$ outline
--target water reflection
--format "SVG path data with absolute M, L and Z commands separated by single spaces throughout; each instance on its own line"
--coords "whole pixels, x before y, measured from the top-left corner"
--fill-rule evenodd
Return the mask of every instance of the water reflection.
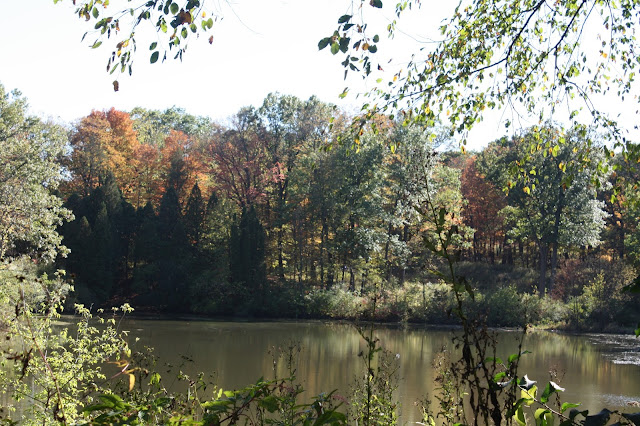
M 274 347 L 285 346 L 298 341 L 302 348 L 296 364 L 297 376 L 307 390 L 303 396 L 307 399 L 318 393 L 338 389 L 339 394 L 348 395 L 354 378 L 361 370 L 361 362 L 356 355 L 364 348 L 364 343 L 353 326 L 348 324 L 315 322 L 224 322 L 129 320 L 123 324 L 124 329 L 131 330 L 131 342 L 136 336 L 141 339 L 131 347 L 153 346 L 161 359 L 179 366 L 182 354 L 193 359 L 194 363 L 182 366 L 182 370 L 189 374 L 199 371 L 216 374 L 216 383 L 226 389 L 242 387 L 262 377 L 286 376 L 286 367 L 282 361 L 273 372 L 273 358 L 269 354 Z M 567 389 L 562 401 L 582 402 L 584 408 L 598 411 L 604 406 L 632 411 L 638 411 L 627 403 L 640 399 L 640 369 L 639 365 L 617 364 L 610 359 L 606 343 L 611 337 L 565 335 L 545 332 L 528 334 L 522 348 L 533 352 L 522 357 L 521 372 L 526 372 L 530 378 L 546 383 L 550 376 L 550 371 L 555 373 L 554 379 Z M 415 401 L 434 391 L 434 373 L 431 366 L 435 354 L 445 347 L 452 351 L 451 339 L 455 331 L 417 328 L 380 328 L 376 333 L 383 347 L 399 355 L 401 380 L 398 395 L 402 405 L 402 421 L 407 422 L 419 420 L 419 414 L 413 406 Z M 497 353 L 502 359 L 517 351 L 519 332 L 500 332 Z

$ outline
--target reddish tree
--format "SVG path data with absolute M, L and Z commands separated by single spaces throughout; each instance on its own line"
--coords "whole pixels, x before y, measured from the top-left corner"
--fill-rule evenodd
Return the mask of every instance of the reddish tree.
M 159 203 L 162 196 L 161 186 L 160 163 L 160 152 L 158 148 L 149 144 L 140 144 L 135 151 L 136 165 L 136 176 L 135 193 L 133 203 L 137 209 L 147 204 L 150 200 L 155 206 L 159 206 Z
M 163 194 L 167 187 L 171 185 L 178 195 L 181 205 L 184 205 L 189 192 L 196 182 L 200 182 L 202 188 L 202 183 L 207 181 L 201 156 L 196 149 L 192 139 L 186 134 L 180 131 L 172 130 L 168 136 L 164 139 L 164 145 L 160 151 L 160 174 L 163 180 L 163 187 L 159 189 Z
M 461 177 L 461 191 L 468 204 L 464 207 L 463 214 L 465 224 L 475 230 L 473 242 L 473 256 L 475 261 L 486 255 L 493 261 L 496 246 L 502 244 L 503 234 L 503 221 L 499 214 L 500 210 L 506 206 L 506 201 L 504 195 L 482 176 L 478 171 L 475 164 L 477 158 L 473 156 L 466 160 Z
M 248 207 L 263 199 L 265 195 L 265 187 L 269 179 L 276 179 L 282 173 L 275 171 L 265 173 L 268 169 L 265 164 L 267 153 L 266 141 L 252 127 L 247 125 L 242 117 L 237 117 L 236 128 L 220 134 L 210 145 L 211 153 L 215 163 L 216 184 L 227 196 L 241 207 Z

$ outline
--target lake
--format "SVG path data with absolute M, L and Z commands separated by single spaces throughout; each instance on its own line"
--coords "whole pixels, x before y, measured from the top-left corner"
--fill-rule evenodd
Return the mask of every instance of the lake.
M 180 367 L 187 375 L 200 371 L 215 375 L 215 383 L 224 389 L 235 389 L 253 383 L 259 378 L 272 379 L 274 375 L 273 350 L 278 347 L 287 347 L 293 342 L 301 346 L 295 368 L 297 379 L 305 388 L 304 401 L 309 401 L 313 395 L 337 389 L 340 395 L 348 396 L 355 376 L 362 371 L 363 364 L 358 354 L 364 347 L 364 341 L 351 324 L 315 321 L 295 322 L 248 322 L 180 321 L 128 319 L 123 322 L 122 329 L 130 330 L 131 348 L 140 349 L 145 345 L 153 346 L 161 361 L 178 366 L 184 363 L 184 356 L 194 360 Z M 559 378 L 553 379 L 566 389 L 561 400 L 568 402 L 579 402 L 593 414 L 605 406 L 631 412 L 640 410 L 627 404 L 640 399 L 640 341 L 629 335 L 571 335 L 548 332 L 533 332 L 526 336 L 522 349 L 532 351 L 521 358 L 520 373 L 525 373 L 542 387 L 548 382 L 550 370 L 557 372 Z M 452 348 L 451 339 L 456 331 L 418 327 L 401 328 L 380 326 L 375 333 L 382 346 L 397 356 L 400 363 L 400 379 L 398 391 L 403 423 L 418 421 L 421 415 L 413 405 L 415 401 L 434 391 L 434 374 L 432 363 L 435 355 L 444 347 Z M 497 355 L 504 359 L 517 351 L 519 332 L 500 331 Z M 287 376 L 284 361 L 277 364 L 278 377 Z M 165 386 L 173 383 L 165 374 Z

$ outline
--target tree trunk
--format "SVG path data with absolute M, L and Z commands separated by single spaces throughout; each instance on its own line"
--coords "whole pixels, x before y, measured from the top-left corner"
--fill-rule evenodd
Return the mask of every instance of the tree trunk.
M 546 288 L 546 283 L 547 261 L 549 248 L 547 244 L 543 242 L 539 242 L 539 271 L 540 273 L 538 287 L 538 294 L 540 298 L 544 297 Z
M 552 290 L 555 283 L 555 277 L 557 268 L 558 252 L 558 244 L 556 241 L 553 246 L 552 254 L 551 259 L 551 266 L 550 277 L 548 285 L 548 291 Z

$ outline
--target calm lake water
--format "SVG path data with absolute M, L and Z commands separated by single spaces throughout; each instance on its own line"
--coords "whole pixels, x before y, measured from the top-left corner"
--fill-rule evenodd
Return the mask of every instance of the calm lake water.
M 145 320 L 131 319 L 122 323 L 122 328 L 130 331 L 131 347 L 140 349 L 145 345 L 153 346 L 161 361 L 180 366 L 185 373 L 194 374 L 199 371 L 214 375 L 216 384 L 224 389 L 235 389 L 254 382 L 261 377 L 269 379 L 274 377 L 273 357 L 269 354 L 277 347 L 287 347 L 293 342 L 299 344 L 301 348 L 296 365 L 296 376 L 306 390 L 302 397 L 307 402 L 313 395 L 337 389 L 339 394 L 348 396 L 355 376 L 362 371 L 362 361 L 357 355 L 364 347 L 364 341 L 351 324 L 312 322 L 226 322 Z M 628 406 L 629 402 L 640 401 L 640 342 L 631 336 L 617 335 L 569 335 L 546 332 L 536 332 L 526 335 L 523 348 L 532 352 L 523 356 L 520 371 L 545 385 L 549 378 L 549 370 L 557 371 L 560 377 L 554 380 L 567 389 L 561 400 L 569 402 L 580 402 L 594 414 L 605 406 L 635 413 L 639 408 Z M 403 423 L 419 421 L 419 412 L 414 407 L 415 401 L 434 391 L 434 374 L 432 363 L 435 355 L 445 347 L 452 348 L 451 340 L 454 331 L 423 328 L 403 328 L 380 327 L 375 332 L 382 346 L 398 356 L 400 364 L 400 377 L 398 397 L 401 402 L 401 416 Z M 519 332 L 499 332 L 498 356 L 505 358 L 517 351 Z M 287 374 L 285 365 L 283 361 L 276 367 L 279 378 Z M 185 364 L 182 355 L 194 360 Z M 170 384 L 169 376 L 165 375 L 165 385 Z

